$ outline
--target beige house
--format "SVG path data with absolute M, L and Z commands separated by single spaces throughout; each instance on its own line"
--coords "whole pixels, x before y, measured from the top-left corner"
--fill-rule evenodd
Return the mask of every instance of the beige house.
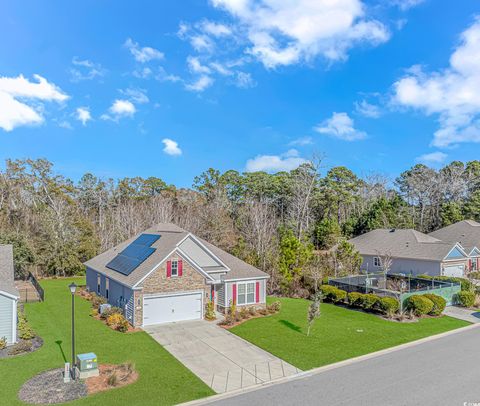
M 140 326 L 188 320 L 203 319 L 206 301 L 213 301 L 217 310 L 224 311 L 234 302 L 238 307 L 249 306 L 263 307 L 266 302 L 266 283 L 269 276 L 265 273 L 174 224 L 157 225 L 86 262 L 87 271 L 86 275 L 88 289 L 106 298 L 109 304 L 122 308 L 126 317 L 133 326 Z

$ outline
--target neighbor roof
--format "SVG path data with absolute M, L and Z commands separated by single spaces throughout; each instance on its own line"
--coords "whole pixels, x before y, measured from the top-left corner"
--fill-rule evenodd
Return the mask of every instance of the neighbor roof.
M 480 223 L 472 220 L 464 220 L 445 227 L 428 234 L 431 236 L 450 243 L 460 243 L 469 254 L 475 246 L 480 249 Z
M 14 281 L 14 272 L 13 253 L 13 249 L 12 245 L 0 245 L 0 290 L 16 297 L 19 297 L 19 293 L 15 286 Z
M 350 241 L 362 255 L 383 255 L 388 254 L 393 257 L 402 258 L 408 258 L 424 260 L 442 261 L 454 247 L 455 243 L 447 243 L 431 236 L 422 233 L 412 229 L 377 229 L 351 239 Z
M 164 260 L 168 254 L 174 250 L 181 241 L 191 233 L 171 223 L 160 223 L 142 232 L 86 262 L 86 266 L 104 274 L 108 277 L 130 287 L 134 287 L 139 282 L 156 266 Z M 144 233 L 151 234 L 160 235 L 160 238 L 152 244 L 152 248 L 156 248 L 154 252 L 132 272 L 127 276 L 106 267 L 106 264 L 110 261 L 139 236 Z M 225 279 L 239 279 L 261 277 L 268 277 L 267 274 L 250 265 L 202 239 L 195 237 L 200 242 L 223 262 L 231 270 L 226 274 Z M 204 268 L 206 272 L 215 270 Z

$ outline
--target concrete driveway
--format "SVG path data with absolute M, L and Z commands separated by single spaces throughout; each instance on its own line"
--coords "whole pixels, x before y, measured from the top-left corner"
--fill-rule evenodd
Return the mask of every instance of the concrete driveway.
M 456 318 L 467 321 L 473 323 L 480 323 L 480 311 L 476 311 L 456 306 L 449 306 L 445 308 L 443 314 L 448 316 Z
M 201 320 L 186 322 L 172 323 L 154 326 L 149 326 L 144 328 L 153 338 L 208 385 L 215 391 L 219 393 L 250 387 L 280 378 L 297 374 L 300 370 L 267 352 L 240 338 L 213 323 Z

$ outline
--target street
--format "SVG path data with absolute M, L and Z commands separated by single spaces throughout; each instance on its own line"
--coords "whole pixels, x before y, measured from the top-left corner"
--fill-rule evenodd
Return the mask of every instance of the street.
M 416 405 L 428 406 L 449 405 L 480 404 L 480 328 L 475 328 L 367 360 L 298 379 L 293 380 L 211 403 L 224 406 L 257 405 L 337 405 L 393 406 Z

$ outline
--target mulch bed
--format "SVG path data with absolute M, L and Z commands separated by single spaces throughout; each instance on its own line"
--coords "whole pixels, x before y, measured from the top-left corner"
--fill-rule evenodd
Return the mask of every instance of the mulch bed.
M 43 339 L 38 336 L 30 340 L 21 340 L 17 343 L 0 350 L 0 358 L 8 358 L 28 354 L 37 350 L 43 345 Z
M 52 404 L 63 403 L 86 397 L 91 394 L 100 392 L 128 385 L 134 382 L 138 379 L 138 373 L 134 370 L 129 369 L 126 364 L 118 365 L 101 364 L 99 367 L 100 376 L 96 377 L 91 377 L 84 380 L 78 380 L 67 383 L 63 382 L 63 375 L 64 369 L 60 368 L 47 371 L 41 373 L 32 378 L 23 385 L 18 395 L 20 400 L 26 403 L 33 404 Z M 114 385 L 109 384 L 109 378 L 114 372 L 116 376 L 116 381 Z

